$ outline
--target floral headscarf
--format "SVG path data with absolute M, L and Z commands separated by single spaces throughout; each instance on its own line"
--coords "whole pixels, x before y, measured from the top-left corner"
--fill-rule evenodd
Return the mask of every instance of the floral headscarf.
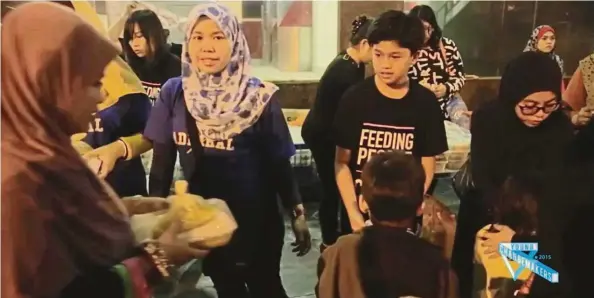
M 537 48 L 538 40 L 546 33 L 551 31 L 555 35 L 555 30 L 551 26 L 547 25 L 540 25 L 533 30 L 529 39 L 524 49 L 524 52 L 532 51 L 535 52 L 540 52 Z M 563 61 L 559 55 L 555 54 L 555 48 L 553 48 L 551 52 L 547 54 L 555 61 L 556 61 L 560 68 L 562 75 L 564 72 L 564 65 Z
M 214 140 L 226 140 L 239 134 L 256 123 L 272 96 L 279 88 L 275 85 L 264 82 L 250 75 L 250 62 L 251 58 L 246 38 L 236 17 L 232 15 L 228 8 L 217 3 L 207 3 L 196 6 L 191 12 L 182 51 L 182 78 L 185 100 L 191 115 L 196 121 L 198 130 L 201 135 Z M 219 74 L 210 74 L 202 73 L 191 65 L 192 60 L 188 52 L 188 46 L 191 34 L 199 19 L 204 16 L 215 21 L 230 42 L 232 51 L 230 61 L 224 70 Z

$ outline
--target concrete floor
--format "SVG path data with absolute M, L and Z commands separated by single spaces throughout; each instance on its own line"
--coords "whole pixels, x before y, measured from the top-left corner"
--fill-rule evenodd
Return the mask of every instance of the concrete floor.
M 290 244 L 294 239 L 288 221 L 286 225 L 285 245 L 281 268 L 281 274 L 285 288 L 290 298 L 306 298 L 315 297 L 314 292 L 314 288 L 317 281 L 316 270 L 317 263 L 319 256 L 319 246 L 321 242 L 321 235 L 319 223 L 315 216 L 308 216 L 308 222 L 312 236 L 312 249 L 308 255 L 301 257 L 297 257 L 292 253 Z M 451 179 L 448 177 L 444 178 L 439 178 L 433 195 L 444 202 L 453 212 L 457 213 L 459 204 L 459 200 L 451 187 Z M 213 287 L 212 283 L 208 277 L 202 277 L 195 288 L 189 291 L 185 291 L 174 297 L 176 298 L 216 298 L 216 292 Z M 314 214 L 317 208 L 315 204 L 307 205 L 308 214 Z

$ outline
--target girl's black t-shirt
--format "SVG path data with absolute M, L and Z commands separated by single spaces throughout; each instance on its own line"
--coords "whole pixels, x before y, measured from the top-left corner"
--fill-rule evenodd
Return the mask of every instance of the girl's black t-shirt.
M 365 69 L 364 64 L 358 63 L 344 51 L 337 55 L 327 68 L 319 82 L 315 101 L 303 124 L 302 135 L 305 140 L 318 139 L 329 140 L 332 124 L 340 101 L 345 91 L 350 87 L 363 80 L 365 75 Z
M 178 46 L 170 45 L 153 61 L 149 63 L 144 63 L 140 60 L 133 62 L 127 60 L 123 54 L 122 58 L 126 60 L 140 80 L 146 93 L 151 101 L 153 106 L 160 93 L 162 85 L 171 78 L 181 76 L 181 61 L 178 55 L 174 55 L 178 48 Z M 122 48 L 126 48 L 122 38 L 120 41 Z
M 141 81 L 146 93 L 149 97 L 153 106 L 157 99 L 164 83 L 171 78 L 181 76 L 181 60 L 176 56 L 167 51 L 163 55 L 153 62 L 147 65 L 140 67 L 135 67 L 131 65 L 134 71 Z

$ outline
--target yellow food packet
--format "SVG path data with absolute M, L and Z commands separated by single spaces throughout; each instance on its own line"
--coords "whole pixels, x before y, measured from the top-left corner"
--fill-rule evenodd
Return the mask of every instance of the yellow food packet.
M 153 237 L 156 238 L 160 236 L 171 224 L 175 220 L 179 220 L 181 223 L 181 232 L 185 232 L 194 229 L 203 225 L 214 219 L 219 211 L 217 208 L 209 204 L 200 196 L 190 194 L 187 192 L 188 186 L 187 181 L 180 180 L 175 182 L 175 196 L 171 197 L 171 205 L 169 211 L 162 217 L 156 225 L 153 231 Z

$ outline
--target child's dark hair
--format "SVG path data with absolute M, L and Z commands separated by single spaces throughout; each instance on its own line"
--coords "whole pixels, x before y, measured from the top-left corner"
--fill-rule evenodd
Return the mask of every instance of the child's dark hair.
M 411 155 L 408 155 L 400 151 L 392 151 L 379 153 L 371 158 L 364 167 L 362 176 L 363 180 L 362 190 L 364 199 L 369 207 L 372 215 L 376 220 L 383 221 L 400 221 L 414 217 L 423 200 L 425 179 L 425 172 L 420 162 Z
M 351 24 L 352 25 L 350 41 L 350 44 L 354 46 L 359 44 L 362 40 L 367 39 L 370 27 L 373 22 L 373 19 L 368 17 L 364 15 L 361 15 L 356 17 Z
M 398 43 L 400 47 L 409 49 L 412 55 L 416 54 L 422 47 L 424 42 L 424 31 L 422 23 L 419 18 L 407 15 L 400 11 L 389 11 L 384 13 L 374 22 L 372 31 L 370 32 L 368 40 L 371 46 L 377 44 L 383 41 L 393 41 Z
M 164 29 L 160 20 L 156 13 L 147 9 L 145 10 L 138 10 L 133 12 L 126 21 L 123 37 L 123 48 L 126 59 L 133 69 L 137 67 L 152 61 L 161 54 L 167 51 L 166 47 L 167 43 Z M 137 24 L 142 34 L 145 38 L 147 43 L 147 50 L 146 59 L 139 58 L 134 52 L 130 46 L 129 42 L 133 39 L 135 23 Z
M 538 222 L 537 219 L 537 210 L 538 206 L 537 202 L 543 195 L 544 183 L 540 175 L 533 173 L 528 174 L 518 175 L 508 177 L 504 183 L 499 197 L 499 201 L 495 209 L 495 222 L 506 225 L 513 229 L 518 235 L 529 235 L 536 232 Z
M 432 33 L 428 41 L 429 46 L 434 49 L 439 49 L 439 43 L 442 37 L 442 31 L 437 22 L 435 14 L 433 10 L 430 6 L 424 5 L 418 5 L 413 7 L 409 13 L 409 15 L 417 17 L 422 20 L 430 24 L 433 29 Z

